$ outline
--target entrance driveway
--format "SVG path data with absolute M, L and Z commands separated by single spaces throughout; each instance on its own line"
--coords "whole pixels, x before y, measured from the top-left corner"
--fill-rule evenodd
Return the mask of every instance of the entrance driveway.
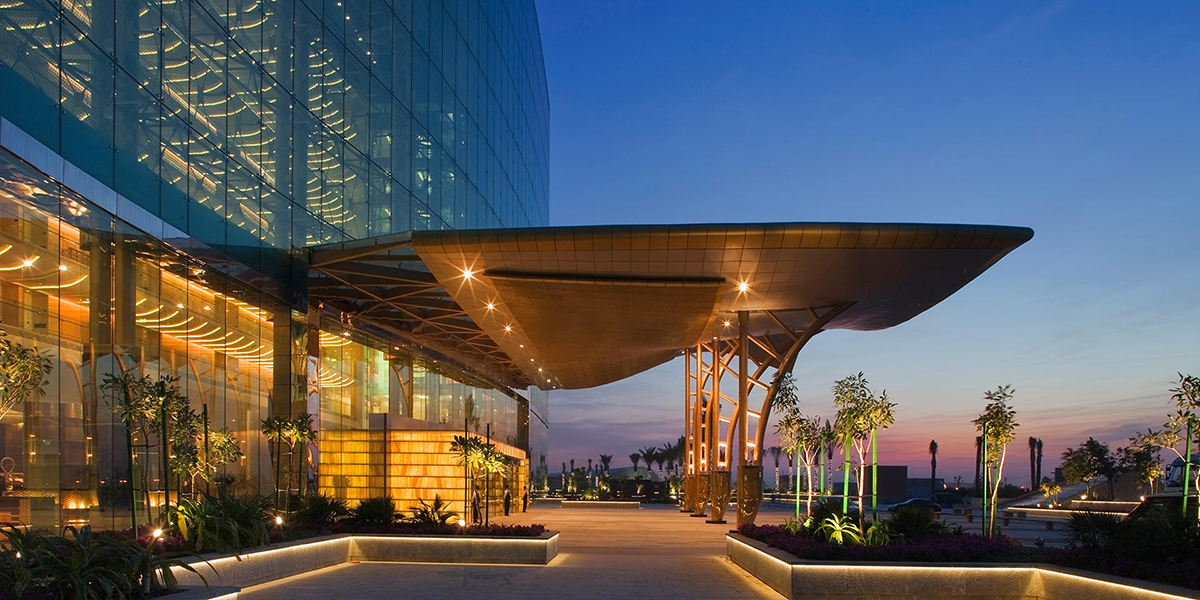
M 726 560 L 724 535 L 732 525 L 710 525 L 671 506 L 646 506 L 640 510 L 616 509 L 533 508 L 527 513 L 496 519 L 501 522 L 546 524 L 547 529 L 561 531 L 558 557 L 547 566 L 513 566 L 381 563 L 346 564 L 243 590 L 239 597 L 245 600 L 331 600 L 335 598 L 387 599 L 400 598 L 438 598 L 535 600 L 543 598 L 732 599 L 777 599 L 782 597 Z

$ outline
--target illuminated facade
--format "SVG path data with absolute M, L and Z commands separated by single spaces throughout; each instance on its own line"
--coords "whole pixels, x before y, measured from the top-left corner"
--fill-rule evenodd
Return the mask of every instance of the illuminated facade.
M 47 352 L 54 364 L 45 394 L 18 404 L 0 418 L 0 521 L 55 527 L 74 522 L 121 528 L 130 524 L 130 466 L 125 429 L 100 387 L 106 375 L 124 370 L 177 377 L 192 406 L 237 439 L 244 456 L 220 468 L 235 489 L 270 494 L 273 484 L 269 445 L 257 428 L 266 416 L 312 412 L 319 430 L 313 477 L 320 489 L 351 500 L 391 492 L 403 509 L 417 497 L 428 498 L 461 469 L 435 459 L 417 461 L 413 448 L 443 448 L 449 431 L 487 431 L 522 467 L 510 483 L 516 495 L 531 483 L 525 467 L 545 464 L 547 408 L 544 391 L 507 386 L 410 339 L 405 345 L 320 302 L 310 302 L 307 248 L 414 230 L 543 226 L 548 222 L 548 99 L 533 1 L 469 0 L 278 0 L 11 0 L 0 4 L 0 323 L 10 340 Z M 151 483 L 164 477 L 152 456 L 143 456 Z M 462 501 L 462 487 L 440 492 Z

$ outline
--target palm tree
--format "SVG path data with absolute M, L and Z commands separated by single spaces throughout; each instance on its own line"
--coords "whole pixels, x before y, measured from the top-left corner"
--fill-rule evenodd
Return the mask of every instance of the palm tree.
M 633 475 L 635 479 L 637 476 L 637 471 L 638 463 L 642 456 L 641 452 L 635 452 L 628 455 L 631 461 L 633 466 Z
M 260 430 L 270 444 L 268 448 L 275 463 L 274 486 L 275 492 L 274 501 L 276 506 L 282 505 L 281 490 L 282 468 L 283 464 L 282 449 L 281 445 L 284 435 L 287 419 L 281 416 L 272 416 L 261 421 Z
M 1036 476 L 1039 483 L 1039 485 L 1042 480 L 1043 443 L 1041 439 L 1038 439 L 1036 446 Z
M 641 449 L 642 459 L 645 464 L 648 471 L 649 472 L 654 461 L 657 457 L 659 452 L 657 446 L 648 446 Z
M 779 446 L 772 446 L 767 449 L 774 460 L 775 472 L 775 489 L 778 493 L 780 489 L 780 471 L 779 469 L 780 459 L 783 449 Z
M 609 471 L 609 466 L 613 457 L 612 455 L 600 454 L 600 461 L 602 468 L 602 473 L 607 476 Z
M 1031 482 L 1030 489 L 1032 491 L 1036 489 L 1038 485 L 1036 465 L 1037 439 L 1031 435 L 1028 439 L 1028 444 L 1030 455 Z
M 675 469 L 675 465 L 677 458 L 677 449 L 675 445 L 671 443 L 664 443 L 660 451 L 660 456 L 662 461 L 665 461 L 668 472 L 673 472 Z
M 931 456 L 931 498 L 936 490 L 935 486 L 937 463 L 938 444 L 935 440 L 931 440 L 929 447 L 929 452 Z

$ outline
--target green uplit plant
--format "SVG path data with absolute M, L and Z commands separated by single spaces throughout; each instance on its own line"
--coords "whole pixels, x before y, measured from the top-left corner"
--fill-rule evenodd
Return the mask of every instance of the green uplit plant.
M 841 545 L 859 545 L 863 544 L 862 530 L 851 518 L 834 515 L 823 520 L 817 528 L 815 537 Z
M 896 537 L 889 521 L 881 519 L 876 519 L 871 522 L 863 536 L 864 545 L 871 546 L 885 546 L 892 543 Z
M 797 519 L 788 517 L 780 527 L 782 530 L 790 535 L 797 535 L 804 527 L 804 523 Z
M 973 421 L 977 430 L 982 434 L 981 461 L 983 465 L 982 479 L 985 508 L 984 522 L 984 531 L 990 534 L 995 531 L 995 515 L 1008 445 L 1015 437 L 1015 430 L 1019 425 L 1015 420 L 1016 411 L 1010 404 L 1014 394 L 1012 387 L 1004 384 L 993 391 L 985 392 L 984 398 L 987 403 L 982 414 Z

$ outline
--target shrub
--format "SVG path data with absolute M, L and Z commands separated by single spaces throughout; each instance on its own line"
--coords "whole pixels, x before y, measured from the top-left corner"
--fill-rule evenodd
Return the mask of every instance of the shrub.
M 439 495 L 435 495 L 433 502 L 429 503 L 420 498 L 418 506 L 411 506 L 412 515 L 406 520 L 410 523 L 435 526 L 449 524 L 458 519 L 459 515 L 452 511 L 448 510 L 448 503 L 442 500 Z
M 53 536 L 41 531 L 26 532 L 10 527 L 4 532 L 8 546 L 0 552 L 0 589 L 9 598 L 74 598 L 80 600 L 108 598 L 142 598 L 178 590 L 178 584 L 170 569 L 177 566 L 194 573 L 194 569 L 180 560 L 183 554 L 157 551 L 158 539 L 151 538 L 142 543 L 133 540 L 94 534 L 88 525 L 78 529 L 69 525 L 62 536 Z
M 345 501 L 322 494 L 309 494 L 302 498 L 295 516 L 299 523 L 317 526 L 333 524 L 350 513 Z
M 351 519 L 357 523 L 369 525 L 390 525 L 395 521 L 396 515 L 395 503 L 392 498 L 386 496 L 369 498 L 361 501 L 351 512 Z
M 889 521 L 882 519 L 877 519 L 870 524 L 863 536 L 864 544 L 868 546 L 885 546 L 893 542 L 896 536 Z
M 913 540 L 925 536 L 946 533 L 946 524 L 938 519 L 934 511 L 930 508 L 914 506 L 905 506 L 899 508 L 889 520 L 891 529 L 895 534 L 909 540 Z
M 804 523 L 795 518 L 788 517 L 780 527 L 782 530 L 791 535 L 796 535 L 804 529 Z
M 262 496 L 248 496 L 240 497 L 229 495 L 214 497 L 205 495 L 198 498 L 183 498 L 171 510 L 175 526 L 189 549 L 199 552 L 223 552 L 236 553 L 247 547 L 269 544 L 271 502 Z
M 814 502 L 805 522 L 805 528 L 812 532 L 822 523 L 827 519 L 831 517 L 842 517 L 842 502 L 834 498 L 823 498 Z M 850 520 L 857 521 L 859 517 L 859 513 L 858 509 L 852 506 L 849 512 L 845 517 Z

